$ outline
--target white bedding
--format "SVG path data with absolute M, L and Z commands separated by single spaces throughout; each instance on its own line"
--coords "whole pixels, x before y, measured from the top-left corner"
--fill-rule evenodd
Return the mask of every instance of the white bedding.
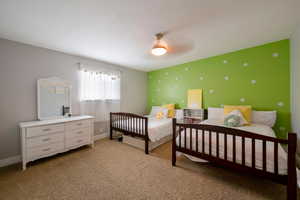
M 243 130 L 250 132 L 268 136 L 275 137 L 274 131 L 270 127 L 263 125 L 257 124 L 253 124 L 249 126 L 237 127 L 235 128 Z M 287 154 L 279 144 L 278 147 L 278 174 L 287 174 Z M 266 166 L 266 170 L 273 173 L 274 171 L 274 144 L 270 142 L 267 142 L 266 147 L 266 159 L 267 161 Z M 256 157 L 255 166 L 258 169 L 262 169 L 263 167 L 262 163 L 263 157 L 262 153 L 263 149 L 261 140 L 255 140 L 256 145 L 255 148 L 256 150 L 255 159 Z M 251 139 L 245 139 L 245 165 L 251 167 L 252 165 L 252 144 Z M 236 162 L 242 164 L 242 141 L 241 137 L 236 136 Z M 233 153 L 232 141 L 233 139 L 231 135 L 227 135 L 227 160 L 232 161 L 233 157 L 232 153 Z M 224 158 L 224 135 L 220 133 L 219 138 L 219 154 L 220 158 Z M 212 155 L 216 157 L 216 133 L 212 131 Z M 204 124 L 223 126 L 220 120 L 209 119 L 202 122 Z M 208 131 L 205 135 L 205 150 L 204 148 L 206 154 L 209 154 L 209 136 Z M 196 151 L 196 134 L 194 129 L 192 132 L 192 149 Z M 198 141 L 198 151 L 202 152 L 202 136 L 199 132 Z M 190 130 L 186 129 L 187 137 L 186 143 L 188 150 L 190 147 Z M 190 159 L 197 162 L 207 162 L 203 160 L 189 155 L 183 154 Z M 182 130 L 181 134 L 181 145 L 184 146 L 184 133 Z M 176 141 L 177 145 L 179 145 L 179 136 L 177 136 Z
M 149 117 L 148 120 L 148 135 L 151 142 L 155 142 L 165 137 L 165 136 L 172 135 L 172 118 L 158 119 L 151 117 Z M 121 123 L 125 125 L 121 126 L 127 128 L 127 120 L 123 120 Z M 136 130 L 139 132 L 141 132 L 141 130 Z

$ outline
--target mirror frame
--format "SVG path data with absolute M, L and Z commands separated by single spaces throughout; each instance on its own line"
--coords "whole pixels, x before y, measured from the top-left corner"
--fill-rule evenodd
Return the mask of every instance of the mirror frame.
M 70 82 L 57 77 L 49 77 L 51 78 L 38 79 L 37 82 L 37 108 L 38 120 L 42 120 L 55 119 L 65 118 L 65 116 L 60 116 L 42 117 L 41 115 L 41 111 L 40 92 L 40 85 L 44 82 L 50 82 L 59 84 L 69 88 L 69 101 L 70 113 L 72 113 L 71 98 L 71 92 L 72 86 Z

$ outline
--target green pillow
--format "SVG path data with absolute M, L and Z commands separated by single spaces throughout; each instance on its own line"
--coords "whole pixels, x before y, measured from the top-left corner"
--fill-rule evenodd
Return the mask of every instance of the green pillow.
M 230 115 L 226 116 L 224 121 L 224 125 L 230 127 L 236 127 L 240 126 L 241 122 L 241 120 L 240 116 L 232 114 L 233 115 Z

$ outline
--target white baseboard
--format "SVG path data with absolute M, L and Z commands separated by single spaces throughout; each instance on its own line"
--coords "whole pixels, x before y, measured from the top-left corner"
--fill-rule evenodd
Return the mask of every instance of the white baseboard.
M 10 165 L 21 162 L 21 156 L 19 155 L 11 157 L 4 159 L 0 160 L 0 167 L 2 167 Z
M 0 160 L 0 167 L 3 167 L 14 164 L 21 162 L 21 155 L 16 155 L 18 156 L 15 156 L 7 158 Z M 104 134 L 96 135 L 94 137 L 94 141 L 106 138 L 108 137 L 108 133 L 102 133 Z
M 94 135 L 94 141 L 106 138 L 109 136 L 108 133 L 102 133 L 104 134 Z

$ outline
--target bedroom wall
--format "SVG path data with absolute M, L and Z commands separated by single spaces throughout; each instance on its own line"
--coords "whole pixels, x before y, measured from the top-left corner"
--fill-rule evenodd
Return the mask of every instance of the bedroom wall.
M 300 74 L 300 25 L 298 25 L 298 27 L 293 34 L 291 38 L 291 83 L 292 99 L 291 97 L 292 103 L 292 128 L 294 132 L 298 133 L 298 140 L 300 137 L 300 123 L 299 125 L 300 119 L 300 90 L 299 92 L 300 84 L 300 78 L 299 80 Z
M 195 61 L 154 71 L 148 73 L 148 110 L 154 105 L 159 105 L 167 103 L 176 103 L 178 108 L 182 108 L 186 107 L 187 97 L 187 89 L 203 88 L 203 99 L 204 107 L 221 107 L 225 104 L 238 105 L 252 105 L 254 109 L 261 110 L 276 110 L 278 119 L 275 128 L 276 134 L 280 137 L 286 137 L 286 133 L 290 130 L 291 126 L 290 117 L 290 85 L 289 40 L 283 40 L 255 47 Z
M 0 40 L 0 89 L 1 93 L 0 108 L 1 119 L 0 122 L 0 160 L 20 154 L 20 141 L 19 136 L 18 123 L 22 121 L 29 121 L 37 119 L 36 102 L 36 79 L 55 76 L 68 80 L 72 83 L 72 109 L 74 114 L 79 114 L 78 81 L 78 62 L 97 68 L 110 68 L 122 70 L 121 101 L 121 110 L 141 114 L 145 114 L 146 102 L 147 76 L 145 72 L 130 69 L 90 59 L 87 59 L 41 48 L 1 39 Z M 96 123 L 95 130 L 96 133 L 102 125 Z

